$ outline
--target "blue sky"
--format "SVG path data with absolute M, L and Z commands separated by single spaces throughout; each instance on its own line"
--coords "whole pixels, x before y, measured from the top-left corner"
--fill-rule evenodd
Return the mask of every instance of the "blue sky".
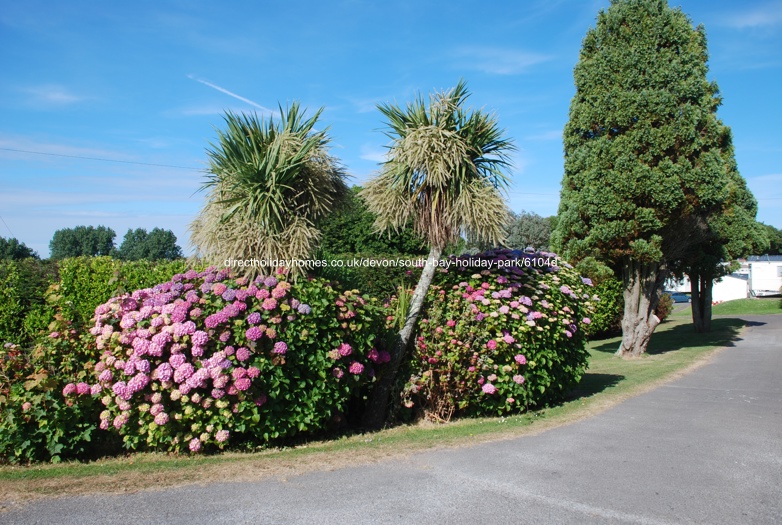
M 377 168 L 387 143 L 377 102 L 407 102 L 420 92 L 447 89 L 464 77 L 472 93 L 471 105 L 494 112 L 517 146 L 508 201 L 512 210 L 556 214 L 563 166 L 561 134 L 574 90 L 572 76 L 584 35 L 608 1 L 366 1 L 210 2 L 172 1 L 108 2 L 72 0 L 66 2 L 0 1 L 0 236 L 15 236 L 45 257 L 54 230 L 81 225 L 106 225 L 116 230 L 118 244 L 128 228 L 171 228 L 188 252 L 187 226 L 202 205 L 201 185 L 208 143 L 213 140 L 225 110 L 270 113 L 297 100 L 310 109 L 326 107 L 319 124 L 330 129 L 333 154 L 342 160 L 356 185 L 366 181 Z M 725 101 L 718 114 L 733 130 L 739 168 L 759 202 L 758 219 L 782 229 L 782 105 L 778 99 L 782 76 L 782 1 L 669 1 L 708 29 L 711 80 L 717 80 Z

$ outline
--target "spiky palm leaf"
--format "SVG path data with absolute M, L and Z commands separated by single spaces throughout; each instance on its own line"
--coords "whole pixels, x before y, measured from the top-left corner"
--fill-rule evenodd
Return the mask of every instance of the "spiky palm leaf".
M 379 109 L 388 120 L 390 138 L 389 159 L 383 164 L 380 174 L 366 185 L 363 195 L 377 216 L 376 229 L 400 229 L 412 219 L 415 230 L 429 241 L 430 246 L 444 246 L 465 231 L 481 240 L 497 243 L 504 239 L 504 228 L 508 221 L 508 212 L 500 191 L 507 187 L 508 181 L 502 170 L 509 166 L 508 153 L 514 149 L 511 142 L 503 136 L 495 117 L 482 112 L 465 110 L 464 103 L 469 95 L 465 83 L 461 82 L 450 91 L 432 94 L 428 108 L 421 96 L 404 108 L 394 105 L 380 105 Z
M 314 127 L 323 109 L 307 120 L 297 102 L 286 112 L 280 108 L 280 121 L 258 119 L 257 115 L 238 115 L 230 112 L 225 115 L 226 129 L 218 132 L 218 141 L 207 150 L 210 163 L 207 177 L 202 189 L 208 191 L 205 206 L 191 226 L 191 241 L 200 255 L 218 262 L 227 258 L 241 259 L 287 260 L 308 258 L 315 249 L 319 236 L 317 221 L 331 211 L 347 194 L 344 171 L 337 161 L 327 153 L 328 136 L 325 131 L 316 131 Z

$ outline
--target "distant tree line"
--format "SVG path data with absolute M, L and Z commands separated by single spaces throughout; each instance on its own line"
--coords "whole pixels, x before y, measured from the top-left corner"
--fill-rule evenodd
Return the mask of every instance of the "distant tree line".
M 119 247 L 115 247 L 116 234 L 113 229 L 103 226 L 78 226 L 73 228 L 65 228 L 56 231 L 50 243 L 50 259 L 55 260 L 83 256 L 109 256 L 126 261 L 145 260 L 173 260 L 183 257 L 182 249 L 177 245 L 177 239 L 171 230 L 155 228 L 150 231 L 142 228 L 129 229 Z M 15 238 L 0 238 L 0 259 L 20 260 L 30 258 L 41 259 L 36 252 Z

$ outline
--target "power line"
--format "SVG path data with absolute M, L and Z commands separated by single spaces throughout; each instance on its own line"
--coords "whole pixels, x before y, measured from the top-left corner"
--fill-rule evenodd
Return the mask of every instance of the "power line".
M 130 161 L 92 157 L 74 155 L 60 154 L 28 150 L 0 147 L 0 150 L 7 151 L 40 155 L 60 157 L 97 161 L 139 165 L 159 167 L 166 167 L 171 168 L 193 170 L 195 171 L 199 169 L 197 168 L 173 165 L 162 164 Z
M 8 230 L 11 235 L 12 238 L 15 238 L 15 236 L 8 226 L 7 224 L 2 217 L 1 215 L 0 217 L 0 221 L 2 221 L 2 222 Z

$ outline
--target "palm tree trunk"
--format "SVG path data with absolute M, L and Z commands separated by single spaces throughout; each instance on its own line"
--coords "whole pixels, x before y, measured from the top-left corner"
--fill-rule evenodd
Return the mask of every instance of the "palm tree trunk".
M 364 417 L 363 426 L 369 429 L 380 429 L 385 422 L 390 394 L 397 377 L 402 360 L 414 334 L 418 318 L 424 302 L 425 297 L 433 279 L 442 251 L 440 247 L 431 247 L 426 263 L 413 294 L 405 322 L 402 328 L 396 336 L 391 351 L 391 360 L 380 375 L 373 389 Z

